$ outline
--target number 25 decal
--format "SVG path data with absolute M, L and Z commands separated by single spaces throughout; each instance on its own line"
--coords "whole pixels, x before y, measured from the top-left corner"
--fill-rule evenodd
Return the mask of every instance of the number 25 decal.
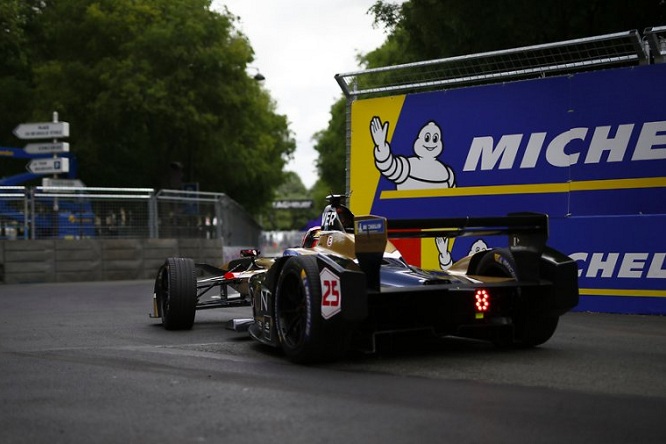
M 339 282 L 338 280 L 323 280 L 323 287 L 324 293 L 322 297 L 323 298 L 322 303 L 323 306 L 330 306 L 335 307 L 339 306 L 340 302 L 340 294 L 338 286 Z
M 320 279 L 322 295 L 321 300 L 321 314 L 324 319 L 329 319 L 342 311 L 342 292 L 340 282 L 340 278 L 327 268 L 323 268 L 320 274 Z

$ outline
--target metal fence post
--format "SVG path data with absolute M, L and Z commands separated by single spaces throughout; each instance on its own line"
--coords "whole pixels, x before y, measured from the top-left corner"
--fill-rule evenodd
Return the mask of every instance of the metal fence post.
M 35 240 L 36 238 L 36 223 L 35 200 L 35 191 L 33 187 L 30 187 L 28 192 L 30 197 L 29 196 L 30 202 L 30 210 L 29 214 L 30 220 L 30 239 Z
M 159 238 L 159 223 L 157 199 L 156 192 L 152 191 L 148 203 L 148 221 L 149 237 L 154 239 Z
M 217 239 L 223 239 L 223 212 L 224 214 L 223 207 L 223 203 L 224 195 L 219 196 L 215 203 L 215 235 Z
M 23 198 L 24 207 L 23 228 L 23 239 L 26 240 L 30 238 L 30 226 L 28 209 L 29 205 L 29 196 L 30 190 L 24 187 Z

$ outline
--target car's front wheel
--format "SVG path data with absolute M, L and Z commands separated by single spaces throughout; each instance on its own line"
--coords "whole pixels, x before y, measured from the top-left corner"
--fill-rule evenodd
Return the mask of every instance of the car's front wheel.
M 322 295 L 319 271 L 316 257 L 312 255 L 290 257 L 282 269 L 278 280 L 274 302 L 274 313 L 275 325 L 281 346 L 288 358 L 294 362 L 306 364 L 332 360 L 340 357 L 345 352 L 348 345 L 349 333 L 342 319 L 325 320 L 321 313 L 321 305 Z
M 160 269 L 155 284 L 155 291 L 160 310 L 163 326 L 168 330 L 180 330 L 191 329 L 194 321 L 197 301 L 197 286 L 194 261 L 187 258 L 168 258 Z

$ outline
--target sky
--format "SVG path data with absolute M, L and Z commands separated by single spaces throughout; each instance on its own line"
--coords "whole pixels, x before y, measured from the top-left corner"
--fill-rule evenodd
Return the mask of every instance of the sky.
M 221 10 L 225 4 L 231 13 L 240 17 L 239 30 L 247 36 L 255 53 L 255 60 L 251 65 L 267 78 L 262 84 L 275 101 L 278 113 L 286 116 L 297 145 L 294 157 L 286 169 L 297 173 L 306 187 L 311 188 L 318 178 L 316 167 L 317 153 L 314 149 L 313 134 L 327 128 L 332 104 L 342 96 L 342 92 L 334 78 L 335 74 L 361 70 L 356 60 L 357 54 L 369 52 L 381 46 L 387 36 L 382 28 L 373 28 L 373 16 L 366 13 L 376 0 L 217 0 L 212 4 L 214 10 Z M 257 72 L 250 69 L 250 74 Z

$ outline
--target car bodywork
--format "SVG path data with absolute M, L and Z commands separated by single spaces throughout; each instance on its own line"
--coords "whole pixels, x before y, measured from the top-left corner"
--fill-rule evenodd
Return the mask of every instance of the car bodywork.
M 248 331 L 254 339 L 264 344 L 282 348 L 290 360 L 303 364 L 340 358 L 350 347 L 373 351 L 379 335 L 407 332 L 426 332 L 438 336 L 457 336 L 491 341 L 498 345 L 524 347 L 536 346 L 548 340 L 554 332 L 560 316 L 578 303 L 577 268 L 574 261 L 546 245 L 548 222 L 547 215 L 527 213 L 499 217 L 416 220 L 390 220 L 374 215 L 354 217 L 343 204 L 344 195 L 329 196 L 330 204 L 322 214 L 322 225 L 308 232 L 300 247 L 287 249 L 281 257 L 261 258 L 255 250 L 245 251 L 244 256 L 219 268 L 181 258 L 169 258 L 157 274 L 154 297 L 154 316 L 161 317 L 166 329 L 192 328 L 196 309 L 251 305 L 253 318 L 231 322 L 231 329 Z M 388 237 L 451 237 L 479 235 L 507 235 L 509 247 L 483 251 L 456 262 L 447 271 L 428 271 L 407 264 Z M 204 296 L 216 287 L 221 289 L 212 299 L 204 300 Z M 231 298 L 229 288 L 236 290 Z

